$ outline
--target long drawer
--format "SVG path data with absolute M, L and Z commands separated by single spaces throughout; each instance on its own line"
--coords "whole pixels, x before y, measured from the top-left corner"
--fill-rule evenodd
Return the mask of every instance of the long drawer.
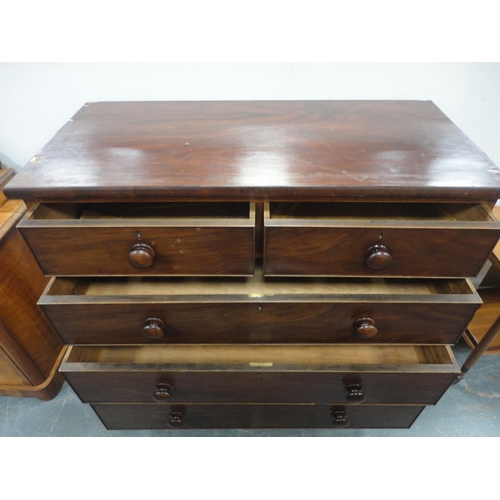
M 101 347 L 71 347 L 61 366 L 61 371 L 84 403 L 124 402 L 165 403 L 175 402 L 220 403 L 317 403 L 382 404 L 435 404 L 460 371 L 448 346 L 412 346 L 292 345 L 198 345 L 194 346 L 178 345 L 174 346 Z
M 94 404 L 92 407 L 108 430 L 127 429 L 175 429 L 282 428 L 409 428 L 424 408 L 420 406 L 362 406 L 352 407 L 319 405 L 219 404 L 160 405 L 148 404 Z
M 53 278 L 38 303 L 66 344 L 217 343 L 333 343 L 455 343 L 481 303 L 480 298 L 468 280 L 332 279 L 280 278 L 264 279 L 258 268 L 254 277 L 224 279 L 86 278 Z
M 486 205 L 470 204 L 400 203 L 339 203 L 267 203 L 265 207 L 264 229 L 265 235 L 264 258 L 266 275 L 297 275 L 405 277 L 473 277 L 477 275 L 500 236 L 500 224 Z
M 254 271 L 255 241 L 255 207 L 253 203 L 113 203 L 109 204 L 39 204 L 28 212 L 18 227 L 37 259 L 45 275 L 74 276 L 125 275 L 163 275 L 167 276 L 202 275 L 252 275 Z

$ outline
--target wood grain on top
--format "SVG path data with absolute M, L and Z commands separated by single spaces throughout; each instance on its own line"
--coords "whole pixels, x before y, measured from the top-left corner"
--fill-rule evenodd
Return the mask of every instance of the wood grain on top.
M 151 102 L 107 102 L 87 103 L 76 114 L 9 184 L 5 192 L 11 197 L 42 200 L 185 199 L 199 198 L 225 200 L 234 199 L 265 200 L 364 198 L 469 199 L 484 201 L 500 198 L 500 171 L 431 101 L 245 101 Z

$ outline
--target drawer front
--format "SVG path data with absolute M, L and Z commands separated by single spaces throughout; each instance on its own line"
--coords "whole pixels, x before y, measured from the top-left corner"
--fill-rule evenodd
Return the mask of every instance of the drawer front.
M 361 404 L 410 404 L 431 405 L 436 403 L 454 380 L 456 373 L 369 373 L 338 372 L 332 373 L 288 372 L 276 373 L 263 371 L 249 372 L 170 372 L 166 371 L 124 372 L 101 371 L 97 372 L 63 372 L 66 379 L 84 403 L 110 402 L 117 403 L 137 402 L 162 404 L 179 402 L 184 403 L 320 403 Z
M 214 275 L 220 276 L 237 275 L 252 275 L 254 271 L 255 222 L 254 209 L 249 209 L 250 217 L 246 219 L 156 219 L 146 218 L 124 219 L 63 219 L 37 218 L 36 210 L 28 213 L 18 227 L 46 275 L 73 276 L 130 275 L 145 276 L 150 275 L 165 276 Z M 47 212 L 55 218 L 54 209 L 39 206 L 38 210 L 43 214 Z
M 322 219 L 313 217 L 302 219 L 269 217 L 269 207 L 265 223 L 264 270 L 266 275 L 283 275 L 296 276 L 313 275 L 332 276 L 413 277 L 473 277 L 477 275 L 498 240 L 500 233 L 498 224 L 486 207 L 478 206 L 473 213 L 479 220 L 460 220 L 445 220 L 441 222 L 421 220 L 396 221 L 369 220 L 338 220 L 330 218 Z M 471 213 L 463 218 L 472 217 Z
M 183 405 L 123 404 L 96 404 L 92 407 L 108 430 L 127 429 L 190 429 L 269 428 L 409 428 L 424 408 L 420 406 L 357 406 L 353 407 L 322 405 L 254 405 L 250 404 L 208 405 L 201 404 Z
M 439 287 L 435 282 L 401 282 L 397 280 L 379 285 L 378 293 L 366 293 L 378 285 L 374 283 L 358 284 L 356 279 L 338 284 L 327 282 L 323 288 L 307 295 L 308 286 L 320 286 L 311 281 L 288 283 L 285 295 L 271 283 L 261 283 L 258 287 L 251 285 L 250 280 L 238 288 L 227 282 L 199 282 L 197 286 L 175 295 L 185 283 L 168 281 L 141 281 L 140 285 L 132 280 L 87 280 L 55 279 L 38 303 L 66 344 L 129 344 L 156 343 L 160 344 L 235 343 L 417 343 L 425 344 L 455 343 L 481 303 L 480 298 L 466 280 L 442 280 Z M 197 291 L 197 295 L 187 295 Z
M 469 304 L 386 304 L 382 303 L 362 304 L 267 303 L 251 304 L 183 304 L 131 304 L 41 305 L 42 309 L 66 344 L 138 344 L 259 343 L 389 343 L 452 344 L 459 338 L 478 306 Z

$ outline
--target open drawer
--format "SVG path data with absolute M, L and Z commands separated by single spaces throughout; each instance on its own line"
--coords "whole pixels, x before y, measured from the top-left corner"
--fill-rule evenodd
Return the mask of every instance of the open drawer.
M 382 277 L 473 277 L 477 275 L 500 237 L 500 224 L 486 205 L 475 204 L 397 203 L 332 202 L 328 203 L 267 203 L 264 212 L 265 243 L 264 248 L 265 275 L 377 276 Z
M 247 278 L 53 278 L 38 303 L 66 344 L 225 343 L 385 343 L 451 344 L 456 342 L 480 305 L 481 299 L 468 280 L 434 280 L 299 278 L 264 278 L 261 269 L 257 267 L 255 276 Z
M 449 346 L 311 345 L 176 345 L 172 346 L 71 347 L 61 366 L 61 371 L 83 402 L 146 402 L 150 403 L 191 402 L 221 403 L 234 402 L 261 403 L 332 403 L 365 404 L 435 404 L 460 371 Z
M 69 204 L 42 204 L 36 206 L 28 212 L 18 227 L 46 275 L 72 276 L 129 275 L 252 275 L 254 270 L 255 207 L 253 203 L 207 203 L 149 203 Z

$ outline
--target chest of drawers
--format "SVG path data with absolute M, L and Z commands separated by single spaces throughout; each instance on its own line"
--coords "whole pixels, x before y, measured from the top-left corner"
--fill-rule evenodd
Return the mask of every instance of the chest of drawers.
M 83 403 L 89 403 L 108 429 L 409 427 L 427 405 L 435 405 L 460 372 L 451 349 L 482 302 L 468 278 L 477 275 L 500 237 L 500 225 L 489 209 L 500 194 L 500 173 L 490 160 L 429 101 L 281 101 L 273 102 L 159 102 L 87 103 L 21 171 L 7 193 L 31 202 L 31 209 L 17 226 L 50 281 L 38 303 L 69 349 L 60 369 Z

